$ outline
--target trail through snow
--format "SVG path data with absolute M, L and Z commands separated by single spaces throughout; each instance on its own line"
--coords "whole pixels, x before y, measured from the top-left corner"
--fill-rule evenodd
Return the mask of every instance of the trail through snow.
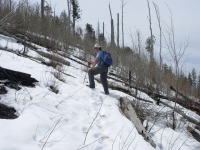
M 83 84 L 85 73 L 83 67 L 76 63 L 69 60 L 72 66 L 65 66 L 63 70 L 65 73 L 73 76 L 61 75 L 65 82 L 62 82 L 54 78 L 53 73 L 55 70 L 51 67 L 46 66 L 26 58 L 18 56 L 12 53 L 0 50 L 0 66 L 6 68 L 31 74 L 31 76 L 39 81 L 34 88 L 28 87 L 22 87 L 21 91 L 16 91 L 7 87 L 8 93 L 4 95 L 1 95 L 0 103 L 2 103 L 15 108 L 19 116 L 17 119 L 11 120 L 0 119 L 0 150 L 41 150 L 44 145 L 44 150 L 74 150 L 83 148 L 85 150 L 120 150 L 124 149 L 137 150 L 153 150 L 154 148 L 139 135 L 135 127 L 122 113 L 119 108 L 119 98 L 122 96 L 132 97 L 124 93 L 110 89 L 110 95 L 106 95 L 104 94 L 102 85 L 95 81 L 96 83 L 96 89 L 92 90 L 84 85 L 88 82 L 88 76 Z M 173 133 L 171 129 L 166 129 L 157 132 L 153 138 L 158 145 L 157 149 L 167 148 L 176 138 L 169 139 L 171 134 Z M 23 48 L 23 46 L 4 36 L 0 36 L 0 45 L 3 46 L 7 45 L 8 48 L 18 49 Z M 56 84 L 59 90 L 58 94 L 53 93 L 46 85 Z M 185 134 L 181 140 L 181 138 L 177 140 L 180 144 L 176 144 L 177 150 L 186 138 Z M 29 50 L 29 55 L 36 57 L 39 55 L 36 52 Z M 182 149 L 188 149 L 187 145 L 182 147 Z M 40 49 L 47 52 L 45 48 Z M 155 127 L 154 130 L 159 129 L 159 127 Z M 179 134 L 174 132 L 175 136 Z M 86 138 L 85 145 L 84 143 L 85 137 Z M 146 94 L 142 94 L 146 97 Z M 91 127 L 89 131 L 87 130 Z M 163 139 L 161 139 L 161 134 Z

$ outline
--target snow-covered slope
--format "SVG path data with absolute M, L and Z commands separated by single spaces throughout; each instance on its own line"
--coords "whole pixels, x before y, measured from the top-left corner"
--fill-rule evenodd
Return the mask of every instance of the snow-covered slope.
M 122 96 L 126 96 L 133 100 L 132 97 L 124 93 L 110 89 L 110 95 L 105 95 L 103 91 L 102 85 L 96 82 L 96 89 L 92 90 L 84 85 L 88 82 L 87 76 L 84 84 L 83 82 L 86 74 L 83 70 L 83 67 L 71 60 L 71 66 L 64 66 L 63 70 L 65 73 L 74 76 L 61 75 L 65 82 L 62 82 L 56 79 L 53 75 L 55 71 L 52 67 L 48 67 L 37 62 L 0 49 L 0 66 L 6 68 L 31 74 L 31 76 L 39 81 L 34 88 L 28 87 L 22 87 L 22 89 L 18 91 L 8 88 L 7 87 L 8 93 L 4 95 L 1 95 L 0 103 L 2 103 L 15 108 L 19 116 L 17 119 L 11 120 L 0 119 L 0 150 L 39 150 L 43 149 L 50 150 L 74 150 L 78 149 L 93 150 L 121 150 L 125 149 L 136 150 L 153 150 L 154 148 L 139 135 L 135 127 L 123 114 L 119 108 L 119 98 Z M 189 140 L 187 136 L 179 132 L 175 132 L 169 128 L 162 128 L 162 126 L 155 126 L 151 132 L 155 132 L 153 139 L 157 145 L 157 149 L 190 149 L 190 146 L 196 144 L 194 140 L 191 140 L 195 143 L 187 144 L 183 144 L 185 141 Z M 14 40 L 4 36 L 0 36 L 0 46 L 15 49 L 23 48 L 23 46 L 19 44 Z M 58 86 L 59 92 L 58 95 L 51 91 L 47 85 L 51 85 L 52 84 Z M 30 50 L 28 54 L 35 57 L 39 55 L 35 52 Z M 45 48 L 40 48 L 46 52 Z

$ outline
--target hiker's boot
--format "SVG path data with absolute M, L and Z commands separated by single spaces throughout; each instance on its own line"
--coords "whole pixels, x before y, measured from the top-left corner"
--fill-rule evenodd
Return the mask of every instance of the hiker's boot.
M 109 92 L 105 92 L 105 95 L 109 95 Z
M 91 85 L 85 85 L 92 89 L 94 89 L 96 87 Z

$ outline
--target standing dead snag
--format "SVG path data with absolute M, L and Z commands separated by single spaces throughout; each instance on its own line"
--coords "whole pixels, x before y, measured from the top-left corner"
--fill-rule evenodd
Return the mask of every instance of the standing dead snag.
M 41 17 L 43 21 L 44 15 L 44 0 L 41 0 Z
M 150 27 L 149 25 L 150 29 L 150 34 L 151 32 L 150 41 L 150 46 L 149 44 L 150 48 L 150 58 L 152 62 L 154 58 L 154 50 L 153 46 L 154 42 L 153 43 L 154 39 L 152 31 L 151 20 L 151 14 L 150 10 L 149 1 L 147 0 L 148 7 L 149 13 L 149 21 Z
M 145 129 L 142 124 L 139 118 L 133 108 L 131 104 L 127 98 L 126 97 L 122 97 L 121 96 L 120 101 L 121 108 L 126 117 L 134 124 L 139 133 L 140 134 L 144 137 L 146 141 L 150 143 L 154 148 L 156 148 L 156 144 L 154 142 L 151 138 L 149 134 L 145 131 Z
M 111 20 L 111 46 L 113 49 L 114 45 L 114 24 L 112 16 L 110 4 L 109 5 L 110 14 Z
M 117 13 L 117 48 L 119 48 L 119 13 Z
M 123 17 L 124 10 L 124 6 L 127 4 L 123 2 L 125 1 L 123 0 L 121 0 L 122 4 L 122 47 L 124 50 L 124 24 L 123 19 L 124 15 Z

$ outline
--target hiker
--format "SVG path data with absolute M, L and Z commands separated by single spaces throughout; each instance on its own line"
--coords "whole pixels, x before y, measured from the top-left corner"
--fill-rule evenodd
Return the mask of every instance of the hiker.
M 91 68 L 88 68 L 88 72 L 89 80 L 90 84 L 88 86 L 91 88 L 95 88 L 94 75 L 100 74 L 100 78 L 104 89 L 105 94 L 107 95 L 109 94 L 108 87 L 107 79 L 108 67 L 104 64 L 103 59 L 103 53 L 99 44 L 95 44 L 94 47 L 95 52 L 97 53 L 96 57 L 94 61 L 88 60 L 89 63 L 93 65 L 92 66 Z

